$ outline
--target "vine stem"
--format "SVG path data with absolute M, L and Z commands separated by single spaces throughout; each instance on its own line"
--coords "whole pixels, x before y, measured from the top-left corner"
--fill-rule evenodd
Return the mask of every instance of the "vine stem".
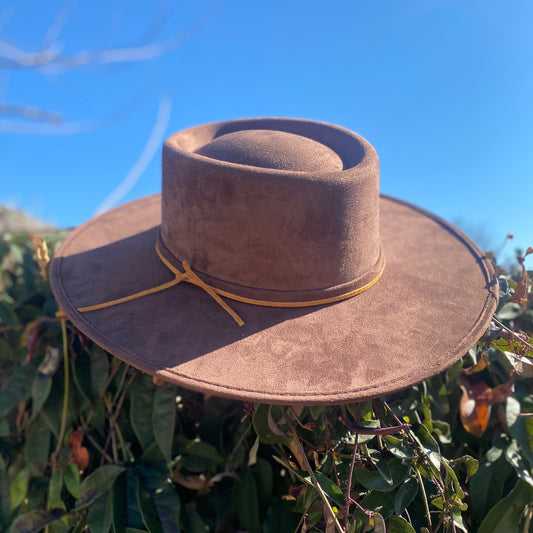
M 431 514 L 430 513 L 429 506 L 425 489 L 421 475 L 418 469 L 415 466 L 414 470 L 418 480 L 419 485 L 421 489 L 423 496 L 423 500 L 427 519 L 429 527 L 432 528 Z
M 289 417 L 285 407 L 281 406 L 284 415 L 295 442 L 304 460 L 305 467 L 311 478 L 313 484 L 319 494 L 330 517 L 335 525 L 336 529 L 339 533 L 345 533 L 345 532 L 338 520 L 333 510 L 312 469 L 310 465 L 296 430 Z
M 111 439 L 114 434 L 115 425 L 120 413 L 123 404 L 127 393 L 130 387 L 137 376 L 137 373 L 134 373 L 127 382 L 124 387 L 121 395 L 119 399 L 114 414 L 110 417 L 109 424 L 109 429 L 106 441 L 104 447 L 104 452 L 107 453 L 108 448 L 111 443 Z M 101 466 L 105 463 L 105 456 L 103 456 L 100 465 Z
M 62 411 L 60 430 L 56 447 L 51 457 L 52 471 L 55 472 L 58 457 L 61 449 L 66 427 L 67 416 L 68 412 L 69 386 L 69 355 L 66 322 L 66 316 L 63 311 L 59 310 L 55 315 L 60 319 L 62 335 L 63 351 L 64 383 L 64 391 Z

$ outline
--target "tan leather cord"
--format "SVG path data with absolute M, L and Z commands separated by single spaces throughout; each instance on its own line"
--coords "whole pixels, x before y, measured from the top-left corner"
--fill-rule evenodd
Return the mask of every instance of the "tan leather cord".
M 244 321 L 240 317 L 221 297 L 222 296 L 248 304 L 272 307 L 307 307 L 332 303 L 347 299 L 361 293 L 374 285 L 382 276 L 385 266 L 385 261 L 377 276 L 370 282 L 359 288 L 343 294 L 332 297 L 317 300 L 297 302 L 282 302 L 258 300 L 239 296 L 213 287 L 208 285 L 203 281 L 192 271 L 188 262 L 184 261 L 182 263 L 185 272 L 182 272 L 169 262 L 162 254 L 159 248 L 158 244 L 156 244 L 155 250 L 162 263 L 171 271 L 175 274 L 175 279 L 155 287 L 138 292 L 128 296 L 89 306 L 78 308 L 78 312 L 87 312 L 107 308 L 151 294 L 162 291 L 178 284 L 183 281 L 193 284 L 201 288 L 211 296 L 235 321 L 240 326 L 244 325 Z

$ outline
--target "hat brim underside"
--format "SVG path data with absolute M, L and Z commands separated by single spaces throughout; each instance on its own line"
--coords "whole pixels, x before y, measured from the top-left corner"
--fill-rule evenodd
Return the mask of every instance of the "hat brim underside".
M 432 214 L 394 198 L 381 197 L 381 233 L 386 265 L 382 278 L 374 286 L 359 295 L 334 304 L 303 308 L 274 308 L 226 300 L 245 322 L 241 328 L 204 290 L 184 282 L 169 289 L 105 309 L 80 313 L 77 309 L 130 295 L 172 280 L 174 275 L 160 262 L 154 249 L 160 217 L 160 195 L 156 195 L 127 204 L 101 215 L 75 230 L 65 241 L 52 262 L 51 283 L 59 304 L 80 330 L 111 353 L 143 371 L 200 392 L 255 402 L 301 405 L 339 404 L 381 396 L 408 387 L 443 370 L 462 356 L 484 332 L 497 305 L 497 287 L 491 265 L 473 243 L 452 226 Z

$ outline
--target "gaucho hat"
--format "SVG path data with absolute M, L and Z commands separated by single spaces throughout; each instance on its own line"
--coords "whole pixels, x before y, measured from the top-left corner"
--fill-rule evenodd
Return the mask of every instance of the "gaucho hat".
M 135 201 L 98 216 L 72 232 L 59 249 L 51 266 L 52 286 L 60 306 L 80 330 L 111 353 L 144 371 L 196 391 L 249 401 L 284 404 L 335 404 L 361 400 L 397 391 L 438 373 L 460 358 L 485 331 L 497 304 L 497 284 L 489 261 L 467 237 L 443 219 L 404 201 L 379 194 L 379 169 L 377 153 L 363 137 L 338 126 L 306 120 L 269 118 L 228 121 L 190 128 L 171 136 L 163 146 L 162 193 Z

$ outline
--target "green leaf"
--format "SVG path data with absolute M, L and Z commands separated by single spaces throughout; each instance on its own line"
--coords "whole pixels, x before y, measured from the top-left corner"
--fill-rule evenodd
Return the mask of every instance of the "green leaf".
M 34 464 L 44 470 L 45 466 L 48 461 L 50 453 L 51 433 L 45 418 L 41 413 L 33 421 L 27 429 L 24 447 L 24 455 L 27 464 Z
M 453 460 L 449 462 L 451 466 L 460 465 L 462 464 L 466 470 L 466 482 L 478 471 L 479 466 L 479 462 L 475 459 L 470 456 L 466 455 Z
M 137 376 L 131 387 L 130 400 L 130 419 L 132 427 L 139 442 L 143 450 L 146 450 L 154 440 L 154 433 L 152 427 L 152 417 L 154 398 L 154 391 L 155 387 L 151 376 L 144 374 Z
M 415 438 L 428 458 L 433 467 L 438 470 L 440 469 L 441 457 L 439 445 L 430 433 L 428 429 L 422 424 L 413 424 L 412 429 Z
M 450 465 L 447 459 L 442 456 L 441 462 L 445 469 L 446 473 L 446 484 L 448 484 L 450 479 L 452 482 L 455 496 L 460 499 L 464 498 L 465 494 L 452 467 Z
M 141 504 L 141 500 L 138 500 L 143 518 L 145 518 L 145 511 L 152 509 L 152 505 L 156 512 L 157 522 L 159 524 L 160 530 L 150 521 L 150 526 L 145 520 L 145 524 L 151 532 L 155 533 L 159 531 L 166 533 L 179 533 L 180 527 L 181 501 L 172 483 L 168 478 L 166 472 L 155 467 L 155 465 L 140 465 L 136 468 L 142 484 L 146 488 L 151 500 L 151 504 L 146 507 Z M 143 497 L 143 503 L 147 503 L 144 495 Z
M 372 471 L 357 467 L 354 470 L 355 475 L 359 483 L 364 487 L 371 490 L 375 490 L 385 492 L 391 491 L 399 485 L 408 475 L 410 468 L 410 463 L 403 462 L 395 457 L 387 462 L 392 478 L 392 484 L 387 481 L 378 471 Z
M 269 424 L 269 418 L 271 419 L 271 405 L 261 404 L 256 407 L 256 408 L 253 418 L 253 423 L 254 429 L 261 442 L 268 444 L 282 444 L 287 445 L 291 442 L 292 438 L 287 436 L 284 436 L 280 430 L 279 433 L 272 428 L 272 420 Z
M 183 455 L 181 462 L 184 468 L 193 473 L 198 473 L 203 472 L 207 469 L 222 463 L 223 459 L 214 446 L 209 443 L 199 440 L 193 440 L 188 443 L 185 449 L 182 453 Z
M 98 468 L 94 471 L 86 478 L 82 481 L 80 488 L 80 498 L 77 503 L 77 508 L 79 509 L 88 506 L 97 498 L 104 494 L 111 489 L 115 480 L 121 473 L 125 471 L 124 467 L 116 465 L 105 465 Z
M 150 533 L 163 533 L 163 530 L 160 523 L 159 523 L 157 510 L 149 492 L 142 482 L 141 478 L 137 475 L 136 495 L 138 504 L 144 524 Z
M 274 487 L 274 478 L 272 466 L 268 461 L 262 458 L 258 458 L 256 463 L 251 469 L 255 477 L 260 507 L 260 511 L 263 513 L 271 501 L 272 494 Z
M 7 367 L 10 362 L 14 360 L 14 356 L 12 348 L 10 344 L 4 340 L 0 338 L 0 367 Z
M 195 508 L 189 505 L 188 505 L 183 508 L 182 518 L 183 526 L 183 531 L 187 533 L 206 533 L 210 529 L 203 520 L 201 516 Z
M 60 519 L 64 516 L 65 512 L 63 509 L 53 509 L 49 511 L 33 510 L 16 518 L 12 524 L 10 531 L 14 533 L 37 533 L 42 530 L 45 526 L 54 522 Z
M 293 533 L 300 530 L 298 528 L 300 518 L 297 513 L 293 512 L 294 502 L 286 501 L 279 499 L 275 499 L 268 510 L 265 521 L 263 525 L 263 533 Z
M 113 500 L 113 533 L 125 533 L 127 526 L 143 529 L 144 525 L 137 502 L 136 491 L 137 479 L 133 468 L 128 468 L 125 473 L 118 476 L 112 488 Z
M 255 479 L 250 469 L 247 468 L 239 472 L 240 480 L 235 483 L 233 489 L 233 496 L 232 500 L 234 503 L 235 509 L 241 525 L 244 529 L 250 533 L 258 533 L 260 521 L 257 489 Z
M 418 493 L 419 485 L 416 479 L 411 477 L 404 480 L 396 494 L 395 498 L 394 509 L 395 514 L 400 515 L 409 505 L 414 499 Z
M 28 400 L 31 396 L 32 387 L 37 371 L 36 367 L 33 363 L 28 365 L 20 366 L 15 369 L 7 381 L 5 386 L 0 392 L 0 418 L 6 417 L 9 411 L 24 401 Z
M 72 371 L 71 375 L 74 386 L 73 389 L 80 397 L 75 397 L 78 412 L 82 412 L 86 409 L 91 406 L 91 402 L 88 396 L 90 389 L 90 367 L 89 356 L 85 354 L 77 354 L 75 362 L 72 366 Z M 103 402 L 95 403 L 96 407 L 100 404 L 103 408 Z M 92 425 L 95 426 L 94 414 L 92 420 Z
M 152 416 L 152 425 L 153 433 L 161 451 L 167 462 L 170 462 L 172 458 L 172 444 L 174 435 L 176 408 L 176 391 L 173 385 L 166 384 L 160 387 L 157 387 L 155 392 Z
M 503 499 L 496 504 L 489 512 L 478 529 L 478 533 L 491 533 L 495 532 L 516 533 L 522 533 L 522 528 L 520 524 L 520 519 L 526 505 L 530 505 L 533 500 L 533 487 L 524 481 L 519 480 L 513 490 Z
M 527 466 L 522 457 L 516 441 L 514 439 L 510 444 L 505 451 L 505 456 L 508 461 L 513 467 L 517 473 L 518 477 L 533 487 L 533 477 L 528 466 Z
M 13 306 L 7 303 L 0 299 L 0 324 L 5 326 L 9 326 L 15 330 L 18 330 L 19 326 L 18 320 L 16 315 L 13 309 Z
M 61 498 L 61 492 L 63 485 L 63 469 L 57 468 L 50 478 L 48 490 L 48 504 L 49 508 L 60 508 L 66 510 L 66 506 Z
M 510 302 L 503 305 L 501 309 L 498 311 L 497 316 L 500 320 L 512 320 L 520 316 L 523 311 L 523 307 L 517 303 Z
M 113 492 L 110 491 L 95 499 L 89 509 L 87 517 L 87 523 L 91 532 L 108 533 L 111 529 L 113 525 Z
M 27 495 L 29 481 L 32 473 L 33 467 L 31 464 L 29 464 L 19 471 L 12 482 L 10 487 L 11 509 L 12 510 L 16 509 L 23 502 Z
M 403 518 L 399 516 L 392 516 L 387 519 L 388 533 L 416 533 L 415 529 Z
M 8 521 L 11 509 L 10 492 L 10 488 L 7 474 L 6 470 L 6 466 L 1 453 L 0 456 L 0 532 L 2 528 L 7 526 Z
M 91 395 L 93 399 L 97 399 L 103 391 L 109 377 L 109 359 L 107 354 L 104 350 L 97 346 L 94 346 L 91 351 L 90 364 L 90 379 Z
M 73 463 L 69 463 L 65 469 L 64 475 L 64 479 L 65 485 L 68 491 L 75 499 L 79 499 L 81 496 L 80 490 L 81 484 L 79 471 L 77 465 Z
M 509 433 L 517 442 L 521 452 L 531 465 L 533 465 L 533 418 L 527 417 L 519 416 L 521 409 L 520 403 L 513 397 L 509 397 L 506 401 L 505 412 L 507 425 L 509 429 Z
M 373 517 L 374 525 L 374 533 L 387 533 L 385 521 L 382 515 L 378 513 L 374 513 Z
M 491 447 L 480 461 L 478 472 L 470 478 L 469 485 L 469 491 L 472 503 L 473 511 L 478 523 L 486 514 L 501 498 L 505 481 L 514 470 L 505 459 L 503 455 L 503 450 L 498 447 Z
M 345 497 L 341 489 L 329 478 L 320 472 L 316 470 L 315 475 L 319 484 L 322 489 L 328 496 L 335 503 L 340 506 L 345 506 Z M 305 479 L 307 483 L 312 484 L 311 478 L 308 475 Z
M 416 456 L 415 450 L 402 439 L 391 435 L 386 435 L 382 437 L 384 443 L 389 451 L 396 457 L 403 460 L 405 459 L 410 460 L 415 458 Z
M 378 450 L 369 450 L 369 456 L 372 462 L 376 468 L 388 485 L 392 485 L 393 483 L 392 475 L 388 464 L 383 458 L 381 454 Z
M 38 373 L 35 378 L 33 382 L 31 394 L 32 400 L 32 420 L 40 412 L 50 393 L 52 386 L 52 376 L 45 376 L 39 373 Z

